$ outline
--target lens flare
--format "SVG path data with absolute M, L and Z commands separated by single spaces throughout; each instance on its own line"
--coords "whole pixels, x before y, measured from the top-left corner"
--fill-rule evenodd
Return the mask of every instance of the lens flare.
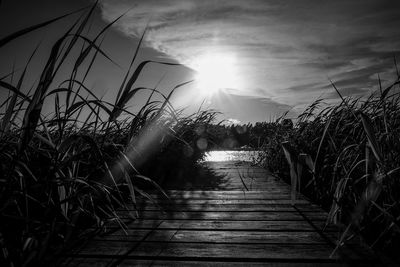
M 199 56 L 194 62 L 193 66 L 197 73 L 195 78 L 196 80 L 197 88 L 199 92 L 206 96 L 210 96 L 214 94 L 220 90 L 219 89 L 237 87 L 237 76 L 238 78 L 236 57 L 232 54 L 216 53 Z

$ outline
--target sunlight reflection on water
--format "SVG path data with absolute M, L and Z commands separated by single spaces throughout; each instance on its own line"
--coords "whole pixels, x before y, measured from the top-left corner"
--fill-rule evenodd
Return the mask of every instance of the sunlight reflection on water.
M 214 161 L 219 161 L 217 162 L 226 161 L 245 161 L 254 162 L 257 158 L 257 157 L 260 152 L 258 151 L 210 151 L 206 153 L 204 160 L 205 162 Z

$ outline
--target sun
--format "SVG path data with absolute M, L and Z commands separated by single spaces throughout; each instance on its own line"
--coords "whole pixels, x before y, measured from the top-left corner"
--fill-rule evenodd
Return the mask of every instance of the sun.
M 236 58 L 233 54 L 221 53 L 213 53 L 211 54 L 206 54 L 198 57 L 195 61 L 193 66 L 197 74 L 195 78 L 196 82 L 196 86 L 200 93 L 206 96 L 211 96 L 220 90 L 220 89 L 234 87 L 237 76 L 237 65 Z

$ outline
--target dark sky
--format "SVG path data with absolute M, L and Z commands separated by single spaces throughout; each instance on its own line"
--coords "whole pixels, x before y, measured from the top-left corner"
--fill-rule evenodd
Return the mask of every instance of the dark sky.
M 218 109 L 225 113 L 223 118 L 241 122 L 269 120 L 290 109 L 292 117 L 321 95 L 328 102 L 337 101 L 337 96 L 329 85 L 329 79 L 335 82 L 345 95 L 363 96 L 377 88 L 377 74 L 387 83 L 395 79 L 393 57 L 400 54 L 400 1 L 364 0 L 357 1 L 341 0 L 335 1 L 313 0 L 248 0 L 244 1 L 188 0 L 159 1 L 103 0 L 96 11 L 90 35 L 95 34 L 101 27 L 129 9 L 133 8 L 107 34 L 103 48 L 121 67 L 116 66 L 103 59 L 98 61 L 87 83 L 99 94 L 110 100 L 114 97 L 127 67 L 138 38 L 145 25 L 149 22 L 149 29 L 140 59 L 155 59 L 185 64 L 179 67 L 167 67 L 152 66 L 146 69 L 140 82 L 151 88 L 163 77 L 160 87 L 166 93 L 175 85 L 193 78 L 197 81 L 181 89 L 173 101 L 178 106 L 193 110 L 205 99 L 205 107 Z M 0 7 L 0 37 L 4 36 L 11 32 L 93 3 L 87 0 L 4 0 Z M 16 67 L 23 66 L 34 47 L 41 41 L 41 49 L 35 59 L 34 68 L 44 64 L 51 42 L 61 35 L 77 16 L 72 16 L 45 29 L 29 35 L 1 49 L 0 76 L 10 71 L 14 62 Z M 139 104 L 140 99 L 130 105 Z

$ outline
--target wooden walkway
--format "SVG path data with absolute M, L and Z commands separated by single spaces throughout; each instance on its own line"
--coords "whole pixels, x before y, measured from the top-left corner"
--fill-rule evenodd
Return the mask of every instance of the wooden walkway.
M 158 195 L 153 195 L 162 202 L 163 212 L 155 204 L 145 200 L 139 201 L 140 219 L 127 223 L 126 234 L 118 225 L 112 225 L 106 234 L 98 235 L 65 257 L 61 265 L 66 266 L 240 266 L 246 265 L 267 266 L 370 266 L 377 262 L 370 251 L 358 240 L 354 239 L 331 257 L 339 230 L 331 225 L 323 230 L 327 214 L 318 207 L 301 196 L 294 207 L 290 203 L 290 189 L 287 184 L 268 174 L 265 170 L 243 162 L 208 162 L 200 175 L 179 179 L 167 185 L 170 201 Z M 123 210 L 119 215 L 129 221 L 129 211 Z

